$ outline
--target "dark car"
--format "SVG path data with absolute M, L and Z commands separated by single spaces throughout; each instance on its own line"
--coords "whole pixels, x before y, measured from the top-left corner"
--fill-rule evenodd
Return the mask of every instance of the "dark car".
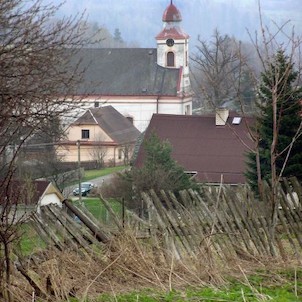
M 93 184 L 88 182 L 83 182 L 85 183 L 81 183 L 81 196 L 87 196 L 90 192 L 93 187 L 94 189 L 94 185 Z M 78 196 L 80 191 L 79 187 L 78 187 L 73 190 L 73 194 L 74 196 Z

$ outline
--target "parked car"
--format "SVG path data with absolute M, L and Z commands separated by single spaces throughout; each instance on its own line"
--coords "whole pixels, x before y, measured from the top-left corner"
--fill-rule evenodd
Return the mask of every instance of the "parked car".
M 82 183 L 81 184 L 81 196 L 86 196 L 90 193 L 91 189 L 95 187 L 93 183 L 88 182 L 84 182 Z M 79 186 L 77 187 L 73 190 L 73 194 L 74 196 L 78 196 L 80 191 Z

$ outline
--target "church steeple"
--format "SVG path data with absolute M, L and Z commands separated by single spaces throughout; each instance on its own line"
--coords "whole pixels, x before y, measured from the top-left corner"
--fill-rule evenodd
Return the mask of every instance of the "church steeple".
M 156 36 L 157 44 L 157 64 L 164 67 L 171 68 L 181 68 L 182 72 L 182 83 L 183 87 L 182 91 L 190 89 L 188 61 L 189 61 L 189 35 L 184 32 L 181 27 L 182 16 L 178 8 L 174 5 L 173 0 L 170 0 L 170 4 L 168 6 L 165 10 L 162 17 L 163 24 L 163 28 L 160 33 Z

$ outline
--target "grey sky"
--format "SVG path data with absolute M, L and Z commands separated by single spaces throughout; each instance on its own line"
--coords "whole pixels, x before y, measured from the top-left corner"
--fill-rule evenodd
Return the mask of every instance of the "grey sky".
M 161 30 L 162 24 L 161 18 L 164 10 L 170 2 L 169 0 L 67 0 L 60 10 L 59 16 L 66 15 L 72 15 L 85 10 L 88 16 L 89 22 L 97 22 L 100 26 L 104 25 L 112 34 L 115 28 L 119 28 L 122 34 L 123 39 L 129 42 L 135 42 L 142 47 L 154 47 L 155 43 L 154 37 Z M 244 40 L 248 40 L 247 30 L 253 33 L 259 29 L 258 0 L 173 0 L 173 3 L 180 9 L 183 19 L 183 28 L 191 37 L 191 47 L 195 47 L 198 34 L 203 39 L 209 39 L 216 27 L 222 33 L 233 35 L 239 39 Z M 260 0 L 265 22 L 269 26 L 273 26 L 274 22 L 280 25 L 289 20 L 291 21 L 286 28 L 289 32 L 294 25 L 297 34 L 302 35 L 302 0 Z M 62 0 L 42 0 L 45 2 L 60 3 Z

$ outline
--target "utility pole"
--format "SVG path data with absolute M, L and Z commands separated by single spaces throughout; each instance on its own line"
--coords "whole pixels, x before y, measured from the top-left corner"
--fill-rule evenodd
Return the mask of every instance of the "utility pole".
M 81 206 L 82 204 L 82 198 L 81 181 L 81 167 L 80 150 L 80 140 L 77 140 L 77 144 L 76 142 L 78 149 L 78 172 L 79 188 L 79 202 Z

